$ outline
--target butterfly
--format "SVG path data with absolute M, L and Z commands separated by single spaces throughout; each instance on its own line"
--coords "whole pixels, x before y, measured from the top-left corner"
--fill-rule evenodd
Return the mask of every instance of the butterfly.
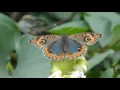
M 58 35 L 45 35 L 39 36 L 35 38 L 30 39 L 29 42 L 30 43 L 38 47 L 43 48 L 43 54 L 48 58 L 52 60 L 62 60 L 66 59 L 68 60 L 75 59 L 83 55 L 87 52 L 87 48 L 86 45 L 92 45 L 96 43 L 102 36 L 102 34 L 92 33 L 77 33 L 79 34 L 74 34 L 67 36 L 69 35 L 63 34 L 62 36 Z

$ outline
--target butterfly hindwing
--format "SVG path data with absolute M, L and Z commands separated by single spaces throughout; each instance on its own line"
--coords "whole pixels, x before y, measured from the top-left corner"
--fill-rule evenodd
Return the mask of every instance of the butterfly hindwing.
M 80 42 L 78 42 L 74 40 L 68 39 L 68 46 L 66 54 L 65 53 L 65 58 L 68 59 L 74 59 L 80 56 L 81 56 L 86 53 L 87 49 L 87 47 Z
M 64 57 L 64 53 L 62 47 L 63 49 L 62 44 L 62 40 L 58 40 L 60 41 L 55 41 L 51 43 L 48 47 L 44 48 L 43 51 L 44 55 L 50 59 L 55 60 L 62 60 Z
M 98 40 L 98 39 L 102 37 L 102 35 L 101 34 L 91 33 L 85 33 L 81 34 L 82 33 L 78 34 L 73 34 L 67 37 L 70 39 L 75 40 L 79 42 L 82 42 L 88 45 L 92 45 L 96 43 Z

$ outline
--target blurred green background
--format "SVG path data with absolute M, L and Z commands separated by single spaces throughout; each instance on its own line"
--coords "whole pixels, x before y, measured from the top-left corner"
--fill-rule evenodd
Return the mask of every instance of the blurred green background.
M 29 39 L 35 36 L 51 34 L 58 34 L 60 35 L 64 33 L 65 31 L 68 35 L 76 33 L 93 32 L 102 34 L 103 36 L 96 44 L 91 46 L 87 46 L 88 50 L 86 54 L 84 55 L 89 64 L 88 71 L 85 73 L 87 78 L 119 78 L 120 76 L 120 13 L 118 12 L 0 12 L 0 78 L 45 78 L 49 76 L 51 67 L 50 62 L 46 57 L 44 57 L 42 53 L 42 49 L 34 47 L 28 43 Z M 72 28 L 75 27 L 74 29 L 69 32 L 67 32 L 67 31 Z M 54 25 L 55 23 L 58 27 L 59 29 L 58 30 Z M 62 33 L 59 28 L 60 29 L 63 31 Z

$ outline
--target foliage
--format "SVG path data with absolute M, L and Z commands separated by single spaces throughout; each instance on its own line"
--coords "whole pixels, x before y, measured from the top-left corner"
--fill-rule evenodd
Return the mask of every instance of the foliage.
M 35 20 L 25 19 L 24 20 L 24 25 L 28 25 L 23 30 L 28 29 L 24 32 L 19 26 L 19 23 L 22 19 L 18 22 L 15 22 L 12 18 L 7 16 L 4 14 L 0 13 L 0 78 L 7 78 L 12 77 L 27 78 L 31 77 L 32 78 L 40 77 L 41 78 L 48 77 L 50 74 L 51 67 L 50 62 L 52 62 L 45 57 L 44 57 L 42 53 L 42 49 L 34 47 L 28 43 L 28 40 L 34 36 L 45 34 L 68 34 L 68 35 L 76 33 L 93 32 L 102 34 L 103 36 L 95 45 L 89 46 L 88 45 L 88 50 L 86 54 L 85 53 L 85 57 L 88 62 L 88 70 L 86 73 L 86 77 L 91 78 L 117 78 L 120 76 L 120 72 L 119 68 L 120 64 L 120 35 L 119 37 L 120 31 L 120 16 L 118 13 L 114 12 L 28 12 L 28 14 L 34 16 Z M 58 27 L 58 28 L 54 27 L 53 24 L 56 23 Z M 36 26 L 32 24 L 37 23 Z M 70 31 L 68 30 L 73 29 Z M 26 31 L 28 30 L 29 32 Z

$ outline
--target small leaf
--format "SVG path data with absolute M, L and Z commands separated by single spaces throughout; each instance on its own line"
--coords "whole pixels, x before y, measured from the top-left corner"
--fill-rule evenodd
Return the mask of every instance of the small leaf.
M 16 51 L 17 51 L 17 59 L 18 59 L 16 68 L 12 75 L 13 77 L 26 78 L 24 77 L 29 78 L 44 78 L 49 76 L 49 72 L 51 68 L 50 65 L 50 60 L 49 60 L 43 55 L 42 50 L 43 49 L 37 48 L 33 45 L 29 44 L 28 41 L 28 40 L 33 37 L 29 36 L 26 35 L 22 37 L 20 42 L 19 46 Z
M 4 59 L 3 57 L 1 61 L 0 59 L 0 78 L 9 78 L 10 76 L 6 68 L 6 61 L 10 59 L 9 55 L 8 57 L 7 55 Z
M 86 16 L 85 19 L 86 21 L 89 25 L 91 29 L 91 30 L 95 32 L 103 35 L 103 36 L 99 41 L 102 47 L 104 47 L 110 43 L 111 29 L 111 23 L 108 19 L 100 17 L 98 17 Z
M 85 32 L 89 29 L 87 25 L 84 21 L 77 21 L 75 22 L 70 22 L 63 24 L 59 26 L 57 27 L 59 28 L 54 28 L 48 31 L 51 33 L 54 34 L 66 34 L 70 35 L 71 34 L 78 33 Z M 75 26 L 76 26 L 76 27 L 75 28 Z
M 113 50 L 109 50 L 105 52 L 97 55 L 92 58 L 93 59 L 88 60 L 88 65 L 89 63 L 88 70 L 90 70 L 101 62 L 109 55 L 114 54 L 114 51 Z
M 110 68 L 108 69 L 102 73 L 101 78 L 112 78 L 113 76 L 114 71 L 112 70 L 114 69 Z
M 11 62 L 10 61 L 9 59 L 8 62 L 6 64 L 6 68 L 9 74 L 11 74 L 14 70 L 14 68 Z

